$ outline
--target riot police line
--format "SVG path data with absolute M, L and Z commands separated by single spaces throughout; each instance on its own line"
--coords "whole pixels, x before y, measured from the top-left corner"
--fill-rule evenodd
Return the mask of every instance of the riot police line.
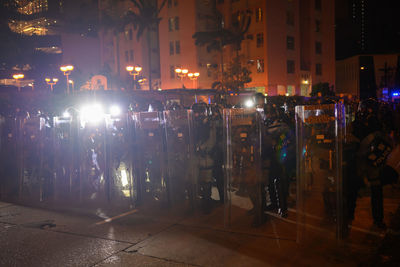
M 315 224 L 315 220 L 324 221 L 324 229 L 340 237 L 345 231 L 346 191 L 343 173 L 343 147 L 347 129 L 346 117 L 352 116 L 342 104 L 327 104 L 297 107 L 295 116 L 284 115 L 281 110 L 271 105 L 251 108 L 226 108 L 198 103 L 187 109 L 177 108 L 160 112 L 129 112 L 114 116 L 108 114 L 94 122 L 77 113 L 58 117 L 34 116 L 3 117 L 1 125 L 1 199 L 31 204 L 52 203 L 58 205 L 73 205 L 95 207 L 110 205 L 129 208 L 136 207 L 155 210 L 181 211 L 186 213 L 216 214 L 224 224 L 234 227 L 263 225 L 269 215 L 295 220 L 303 235 L 307 234 L 305 225 Z

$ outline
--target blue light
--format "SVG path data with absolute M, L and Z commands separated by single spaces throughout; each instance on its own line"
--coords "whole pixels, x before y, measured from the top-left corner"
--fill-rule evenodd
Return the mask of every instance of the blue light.
M 399 96 L 400 94 L 399 92 L 396 92 L 392 93 L 392 96 Z

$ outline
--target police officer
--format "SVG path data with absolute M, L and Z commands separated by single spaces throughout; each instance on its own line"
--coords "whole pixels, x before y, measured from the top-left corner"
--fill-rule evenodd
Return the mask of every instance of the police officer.
M 211 199 L 214 164 L 212 153 L 215 149 L 216 143 L 216 127 L 214 122 L 208 117 L 208 106 L 204 103 L 197 103 L 192 105 L 192 109 L 194 113 L 195 136 L 195 159 L 198 164 L 198 174 L 200 195 L 202 203 L 201 204 L 202 208 L 205 213 L 209 213 L 211 210 L 212 201 Z
M 374 226 L 385 230 L 386 226 L 383 220 L 383 199 L 382 176 L 385 172 L 385 161 L 392 148 L 391 141 L 389 135 L 381 130 L 382 126 L 376 115 L 378 108 L 378 103 L 372 99 L 361 102 L 358 113 L 357 111 L 353 133 L 360 141 L 360 147 L 357 153 L 357 174 L 361 177 L 365 177 L 370 185 L 371 193 L 371 204 Z

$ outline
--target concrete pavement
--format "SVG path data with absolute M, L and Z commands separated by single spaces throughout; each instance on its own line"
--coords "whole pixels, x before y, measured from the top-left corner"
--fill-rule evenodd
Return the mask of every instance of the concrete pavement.
M 300 245 L 296 243 L 296 228 L 294 224 L 271 217 L 266 224 L 258 228 L 224 228 L 216 222 L 211 225 L 211 221 L 217 221 L 218 209 L 211 215 L 194 214 L 190 216 L 172 216 L 165 214 L 153 214 L 135 210 L 124 213 L 120 216 L 109 217 L 100 211 L 96 211 L 97 216 L 78 215 L 75 213 L 51 211 L 26 207 L 0 202 L 0 266 L 295 266 L 355 266 L 362 259 L 369 255 L 377 241 L 375 236 L 365 236 L 362 243 L 345 243 L 338 246 L 333 239 L 317 233 L 312 242 Z

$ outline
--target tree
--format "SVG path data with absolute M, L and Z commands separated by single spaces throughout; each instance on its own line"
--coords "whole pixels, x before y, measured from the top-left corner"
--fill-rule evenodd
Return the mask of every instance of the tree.
M 319 83 L 312 86 L 312 92 L 309 94 L 312 96 L 318 96 L 318 93 L 322 94 L 320 95 L 321 97 L 330 96 L 334 96 L 335 94 L 334 90 L 334 86 L 329 84 L 329 83 L 324 82 L 326 83 Z
M 241 44 L 244 39 L 249 28 L 251 23 L 251 15 L 250 11 L 238 11 L 232 15 L 232 22 L 229 28 L 225 28 L 223 22 L 223 17 L 221 13 L 216 9 L 215 1 L 214 0 L 212 15 L 207 17 L 213 20 L 215 25 L 215 29 L 211 31 L 200 31 L 195 33 L 193 37 L 197 46 L 206 46 L 207 51 L 219 51 L 220 53 L 221 75 L 222 73 L 221 81 L 216 83 L 223 87 L 220 89 L 224 91 L 224 85 L 227 84 L 223 81 L 225 77 L 223 77 L 225 72 L 223 66 L 224 66 L 223 51 L 223 47 L 228 45 L 232 45 L 236 53 L 236 57 L 239 58 L 239 52 L 241 49 Z
M 155 42 L 159 54 L 158 37 L 158 27 L 161 20 L 159 15 L 166 3 L 166 0 L 161 3 L 159 8 L 157 4 L 157 0 L 130 0 L 136 8 L 136 12 L 134 11 L 128 11 L 125 16 L 125 22 L 129 22 L 133 23 L 135 30 L 137 30 L 137 39 L 139 40 L 146 31 L 147 46 L 148 48 L 148 64 L 149 70 L 148 75 L 149 85 L 149 89 L 152 90 L 152 50 L 154 43 L 152 43 L 151 34 L 156 38 Z
M 224 88 L 227 90 L 238 91 L 244 88 L 246 83 L 248 83 L 252 81 L 251 75 L 251 71 L 246 67 L 242 65 L 241 61 L 241 57 L 237 56 L 232 61 L 229 65 L 227 69 L 222 75 L 222 81 L 217 81 L 212 84 L 212 89 L 218 89 L 223 90 Z

